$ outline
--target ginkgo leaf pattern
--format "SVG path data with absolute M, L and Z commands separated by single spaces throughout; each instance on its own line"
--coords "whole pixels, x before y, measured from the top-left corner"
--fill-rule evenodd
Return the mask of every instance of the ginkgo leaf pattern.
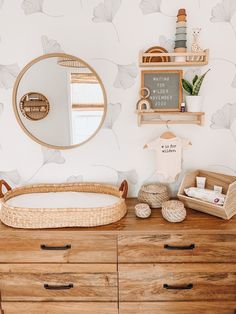
M 19 184 L 21 179 L 21 177 L 18 171 L 17 170 L 13 170 L 11 171 L 0 171 L 0 178 L 6 181 L 14 184 L 15 185 Z
M 119 116 L 121 111 L 121 107 L 122 107 L 120 103 L 116 103 L 116 104 L 109 103 L 108 106 L 106 115 L 105 120 L 103 125 L 103 129 L 107 129 L 112 131 L 116 140 L 118 148 L 120 148 L 120 146 L 117 134 L 116 133 L 113 129 L 114 123 L 115 123 Z
M 236 88 L 236 64 L 232 61 L 225 58 L 213 58 L 210 60 L 214 61 L 214 60 L 218 61 L 222 61 L 230 64 L 234 67 L 235 71 L 235 74 L 232 81 L 231 86 L 231 87 Z
M 120 7 L 121 3 L 121 0 L 104 0 L 104 2 L 99 4 L 94 10 L 94 14 L 93 21 L 96 22 L 110 22 L 110 24 L 113 20 L 115 15 Z
M 117 73 L 113 86 L 116 88 L 121 88 L 125 89 L 129 88 L 135 84 L 135 80 L 138 74 L 138 69 L 135 63 L 130 64 L 126 65 L 119 64 L 109 59 L 105 58 L 95 58 L 95 60 L 99 60 L 106 61 L 112 64 L 117 67 Z
M 8 124 L 9 145 L 15 145 L 14 134 L 19 131 L 19 142 L 16 149 L 17 164 L 23 164 L 25 156 L 18 156 L 23 148 L 29 162 L 27 174 L 20 176 L 17 170 L 9 171 L 0 171 L 0 177 L 9 182 L 12 186 L 20 184 L 31 176 L 28 182 L 53 181 L 53 173 L 60 182 L 81 182 L 85 179 L 80 171 L 76 172 L 74 162 L 76 155 L 78 158 L 77 165 L 81 165 L 87 169 L 95 163 L 116 165 L 114 169 L 96 168 L 100 173 L 100 178 L 105 182 L 110 181 L 110 176 L 118 185 L 124 179 L 128 179 L 135 196 L 139 187 L 137 171 L 133 169 L 138 162 L 137 170 L 143 166 L 141 184 L 155 168 L 155 159 L 145 154 L 138 156 L 137 161 L 133 162 L 134 151 L 129 155 L 130 150 L 141 149 L 147 136 L 154 136 L 155 132 L 159 134 L 165 126 L 137 128 L 135 114 L 135 104 L 137 100 L 140 83 L 138 77 L 141 70 L 138 66 L 138 50 L 157 45 L 172 53 L 174 45 L 175 19 L 169 19 L 162 16 L 166 13 L 176 16 L 179 8 L 186 7 L 188 16 L 188 26 L 192 27 L 193 18 L 197 16 L 204 31 L 204 42 L 210 50 L 210 66 L 214 72 L 215 78 L 222 82 L 221 88 L 213 88 L 208 81 L 203 92 L 209 96 L 206 108 L 206 126 L 201 130 L 215 134 L 215 141 L 229 143 L 229 154 L 234 139 L 236 146 L 236 98 L 234 98 L 236 85 L 236 58 L 234 54 L 236 50 L 236 0 L 186 1 L 148 0 L 123 1 L 119 0 L 84 0 L 72 1 L 40 0 L 15 0 L 16 5 L 12 11 L 10 1 L 0 0 L 0 10 L 2 25 L 0 32 L 2 39 L 0 44 L 2 65 L 0 65 L 0 120 L 2 127 L 2 140 L 4 144 L 4 131 Z M 41 147 L 24 140 L 17 124 L 9 120 L 12 116 L 11 97 L 13 85 L 20 70 L 27 62 L 41 54 L 63 52 L 63 50 L 88 60 L 97 56 L 106 61 L 97 69 L 104 81 L 108 97 L 107 113 L 97 142 L 64 152 L 45 148 L 41 153 Z M 218 165 L 218 172 L 231 171 L 236 172 L 235 156 L 222 158 L 222 154 L 212 156 L 211 148 L 215 145 L 214 141 L 207 143 L 209 138 L 205 137 L 203 141 L 205 149 L 206 159 Z M 187 67 L 184 75 L 190 82 L 195 75 L 200 75 L 203 71 L 202 67 L 191 68 Z M 199 162 L 191 153 L 184 156 L 183 173 L 186 165 L 197 168 Z M 4 145 L 2 151 L 0 138 L 0 154 L 3 165 L 7 164 L 8 145 Z M 148 182 L 159 182 L 161 179 L 155 172 Z M 96 182 L 96 173 L 92 167 L 88 176 Z M 54 19 L 46 16 L 50 14 L 54 15 L 65 14 L 64 18 Z M 180 180 L 170 185 L 171 190 L 176 192 Z M 185 126 L 178 126 L 178 132 L 183 133 L 187 130 Z M 97 146 L 102 141 L 106 147 L 105 151 Z M 195 129 L 190 126 L 191 134 Z M 13 158 L 9 154 L 10 164 Z M 18 32 L 15 25 L 20 25 Z M 41 121 L 32 123 L 37 125 Z M 207 129 L 211 123 L 211 130 Z M 86 161 L 86 154 L 90 154 Z M 159 120 L 165 117 L 160 115 Z M 95 153 L 99 150 L 99 156 Z M 151 166 L 145 168 L 145 164 Z
M 211 22 L 230 22 L 233 16 L 236 11 L 236 4 L 235 0 L 223 0 L 215 6 L 212 10 L 212 13 Z
M 4 108 L 4 104 L 2 103 L 0 103 L 0 116 L 3 112 Z
M 124 171 L 118 170 L 112 167 L 106 165 L 98 164 L 93 166 L 100 167 L 104 167 L 112 170 L 116 173 L 117 177 L 117 181 L 116 184 L 120 184 L 123 180 L 127 180 L 129 184 L 134 185 L 136 185 L 138 182 L 138 177 L 137 173 L 135 169 L 127 170 L 129 171 Z
M 46 36 L 44 34 L 41 38 L 41 41 L 43 49 L 44 54 L 53 53 L 63 52 L 63 51 L 60 44 L 55 40 L 54 39 L 50 39 Z
M 36 13 L 43 13 L 43 4 L 44 0 L 24 0 L 22 3 L 21 7 L 24 11 L 25 14 L 28 15 Z
M 234 15 L 236 11 L 236 1 L 234 0 L 223 0 L 217 4 L 212 10 L 211 17 L 211 22 L 228 22 L 231 26 L 236 36 L 236 29 L 235 29 L 233 24 L 232 23 L 232 18 Z
M 136 78 L 138 74 L 138 70 L 136 64 L 134 63 L 127 65 L 117 65 L 118 69 L 117 75 L 115 79 L 115 81 L 113 85 L 117 88 L 121 88 L 125 89 L 129 88 L 133 85 L 135 84 L 135 78 Z
M 74 176 L 75 175 L 68 177 L 67 180 L 68 183 L 76 183 L 83 182 L 84 181 L 83 176 L 84 175 L 78 175 Z
M 162 0 L 142 0 L 140 3 L 140 9 L 141 9 L 143 14 L 148 14 L 161 12 L 161 6 Z
M 25 14 L 25 15 L 29 15 L 37 13 L 41 13 L 48 16 L 53 17 L 61 17 L 61 15 L 51 15 L 45 12 L 43 8 L 44 0 L 24 0 L 22 3 L 21 7 L 23 10 Z
M 211 123 L 211 128 L 214 129 L 228 129 L 231 133 L 232 136 L 236 143 L 236 136 L 233 131 L 232 128 L 232 126 L 236 118 L 236 103 L 232 104 L 229 103 L 225 105 L 215 113 L 212 116 Z
M 8 89 L 13 87 L 15 80 L 20 70 L 20 69 L 17 63 L 13 63 L 15 64 L 5 65 L 0 65 L 0 88 L 3 88 Z
M 231 84 L 231 87 L 236 88 L 236 72 L 235 74 Z M 235 66 L 235 71 L 236 69 L 236 64 Z
M 169 52 L 173 52 L 175 44 L 174 39 L 167 39 L 164 35 L 160 35 L 162 36 L 159 36 L 159 42 L 160 46 L 164 48 Z
M 108 106 L 106 115 L 105 120 L 103 126 L 103 128 L 112 129 L 119 116 L 121 111 L 121 107 L 122 107 L 120 103 L 114 103 L 116 104 L 109 103 Z
M 104 0 L 103 2 L 99 3 L 97 7 L 94 8 L 93 15 L 93 22 L 97 22 L 99 23 L 103 22 L 107 22 L 112 24 L 116 33 L 118 41 L 119 41 L 119 35 L 116 27 L 113 21 L 114 18 L 116 14 L 119 9 L 121 4 L 121 0 Z
M 55 149 L 51 149 L 42 146 L 41 148 L 43 160 L 41 165 L 25 183 L 27 183 L 33 179 L 45 165 L 53 163 L 58 164 L 64 164 L 65 162 L 65 158 L 62 156 L 61 151 Z
M 117 170 L 116 169 L 118 178 L 117 180 L 117 184 L 120 184 L 123 180 L 127 180 L 129 184 L 136 185 L 138 181 L 138 177 L 137 173 L 135 169 L 131 169 L 133 170 L 125 171 L 121 171 Z
M 171 17 L 176 17 L 166 14 L 161 10 L 162 0 L 142 0 L 139 6 L 141 10 L 144 15 L 155 13 L 160 13 L 166 16 Z
M 230 167 L 224 165 L 216 164 L 212 164 L 214 165 L 209 165 L 209 167 L 213 168 L 213 171 L 222 172 L 223 170 L 225 174 L 226 172 L 231 175 L 235 175 L 236 174 L 236 170 Z
M 44 165 L 51 163 L 61 164 L 65 163 L 65 158 L 62 156 L 61 151 L 54 149 L 50 149 L 46 147 L 42 147 L 43 162 L 43 166 Z

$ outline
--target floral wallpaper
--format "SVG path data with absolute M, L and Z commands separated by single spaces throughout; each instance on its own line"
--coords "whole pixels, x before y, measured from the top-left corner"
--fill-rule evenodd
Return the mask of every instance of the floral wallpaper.
M 155 125 L 137 126 L 137 118 L 134 112 L 139 93 L 140 81 L 140 70 L 138 66 L 138 54 L 140 49 L 146 49 L 155 45 L 163 46 L 169 51 L 173 51 L 176 15 L 179 8 L 185 7 L 188 15 L 188 46 L 191 47 L 192 27 L 202 27 L 201 46 L 210 49 L 210 64 L 205 68 L 185 68 L 185 78 L 190 78 L 211 67 L 201 92 L 204 97 L 205 125 L 201 127 L 190 125 L 173 125 L 170 130 L 182 137 L 188 137 L 194 145 L 183 154 L 183 170 L 178 181 L 169 186 L 175 192 L 185 171 L 191 169 L 202 168 L 236 174 L 236 13 L 236 0 L 128 0 L 72 0 L 68 1 L 46 0 L 0 0 L 0 177 L 6 180 L 13 186 L 42 182 L 61 182 L 94 181 L 118 184 L 124 179 L 128 179 L 130 186 L 130 195 L 136 195 L 140 185 L 146 182 L 159 180 L 155 175 L 156 162 L 155 152 L 143 150 L 143 146 L 152 139 L 158 136 L 166 129 L 165 125 Z M 58 151 L 42 147 L 30 139 L 20 128 L 14 115 L 12 104 L 12 91 L 15 80 L 20 70 L 27 63 L 40 55 L 54 52 L 65 52 L 80 57 L 93 66 L 99 74 L 104 82 L 108 98 L 108 111 L 103 127 L 94 139 L 77 149 Z

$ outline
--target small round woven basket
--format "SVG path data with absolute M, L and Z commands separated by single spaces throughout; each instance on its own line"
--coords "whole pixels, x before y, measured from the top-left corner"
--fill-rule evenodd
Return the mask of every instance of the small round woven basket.
M 148 204 L 144 203 L 140 203 L 136 205 L 135 206 L 135 213 L 137 217 L 142 218 L 144 219 L 149 217 L 151 214 L 151 210 Z
M 162 203 L 169 200 L 169 196 L 167 186 L 166 186 L 162 184 L 148 184 L 142 186 L 138 194 L 138 197 L 139 201 L 146 203 L 152 208 L 158 208 L 162 207 Z
M 186 210 L 183 203 L 179 201 L 175 200 L 171 200 L 171 201 L 164 202 L 162 205 L 162 215 L 167 221 L 175 223 L 180 222 L 182 222 L 186 217 Z

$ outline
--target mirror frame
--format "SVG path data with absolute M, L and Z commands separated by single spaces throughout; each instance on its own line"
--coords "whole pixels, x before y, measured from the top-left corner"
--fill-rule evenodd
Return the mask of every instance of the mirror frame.
M 88 63 L 81 59 L 72 55 L 64 53 L 52 53 L 48 54 L 45 54 L 38 57 L 29 62 L 20 72 L 17 77 L 14 85 L 12 99 L 13 103 L 13 107 L 16 119 L 23 130 L 29 137 L 39 144 L 47 147 L 53 149 L 63 150 L 75 148 L 80 146 L 86 143 L 96 136 L 102 127 L 106 116 L 107 110 L 107 97 L 104 85 L 100 77 L 94 69 Z M 104 100 L 104 111 L 103 116 L 101 122 L 98 127 L 94 134 L 84 141 L 78 144 L 67 146 L 62 146 L 52 145 L 44 142 L 39 139 L 35 136 L 27 129 L 22 121 L 18 110 L 17 97 L 18 88 L 22 78 L 26 72 L 30 69 L 30 67 L 42 60 L 54 57 L 58 57 L 73 58 L 84 64 L 91 71 L 97 76 L 99 82 L 102 89 Z

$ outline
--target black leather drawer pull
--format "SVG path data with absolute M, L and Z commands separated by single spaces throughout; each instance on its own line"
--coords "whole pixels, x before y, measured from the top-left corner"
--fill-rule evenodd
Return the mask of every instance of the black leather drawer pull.
M 68 244 L 64 246 L 48 246 L 43 244 L 40 246 L 42 250 L 66 250 L 71 249 L 71 245 L 69 244 Z
M 193 288 L 193 284 L 181 285 L 172 285 L 164 284 L 163 287 L 164 289 L 173 290 L 191 290 Z
M 75 286 L 71 283 L 67 285 L 54 285 L 44 284 L 44 288 L 48 290 L 68 290 L 73 288 Z
M 195 244 L 191 244 L 188 246 L 173 246 L 166 244 L 164 246 L 165 249 L 170 250 L 193 250 L 195 248 Z

